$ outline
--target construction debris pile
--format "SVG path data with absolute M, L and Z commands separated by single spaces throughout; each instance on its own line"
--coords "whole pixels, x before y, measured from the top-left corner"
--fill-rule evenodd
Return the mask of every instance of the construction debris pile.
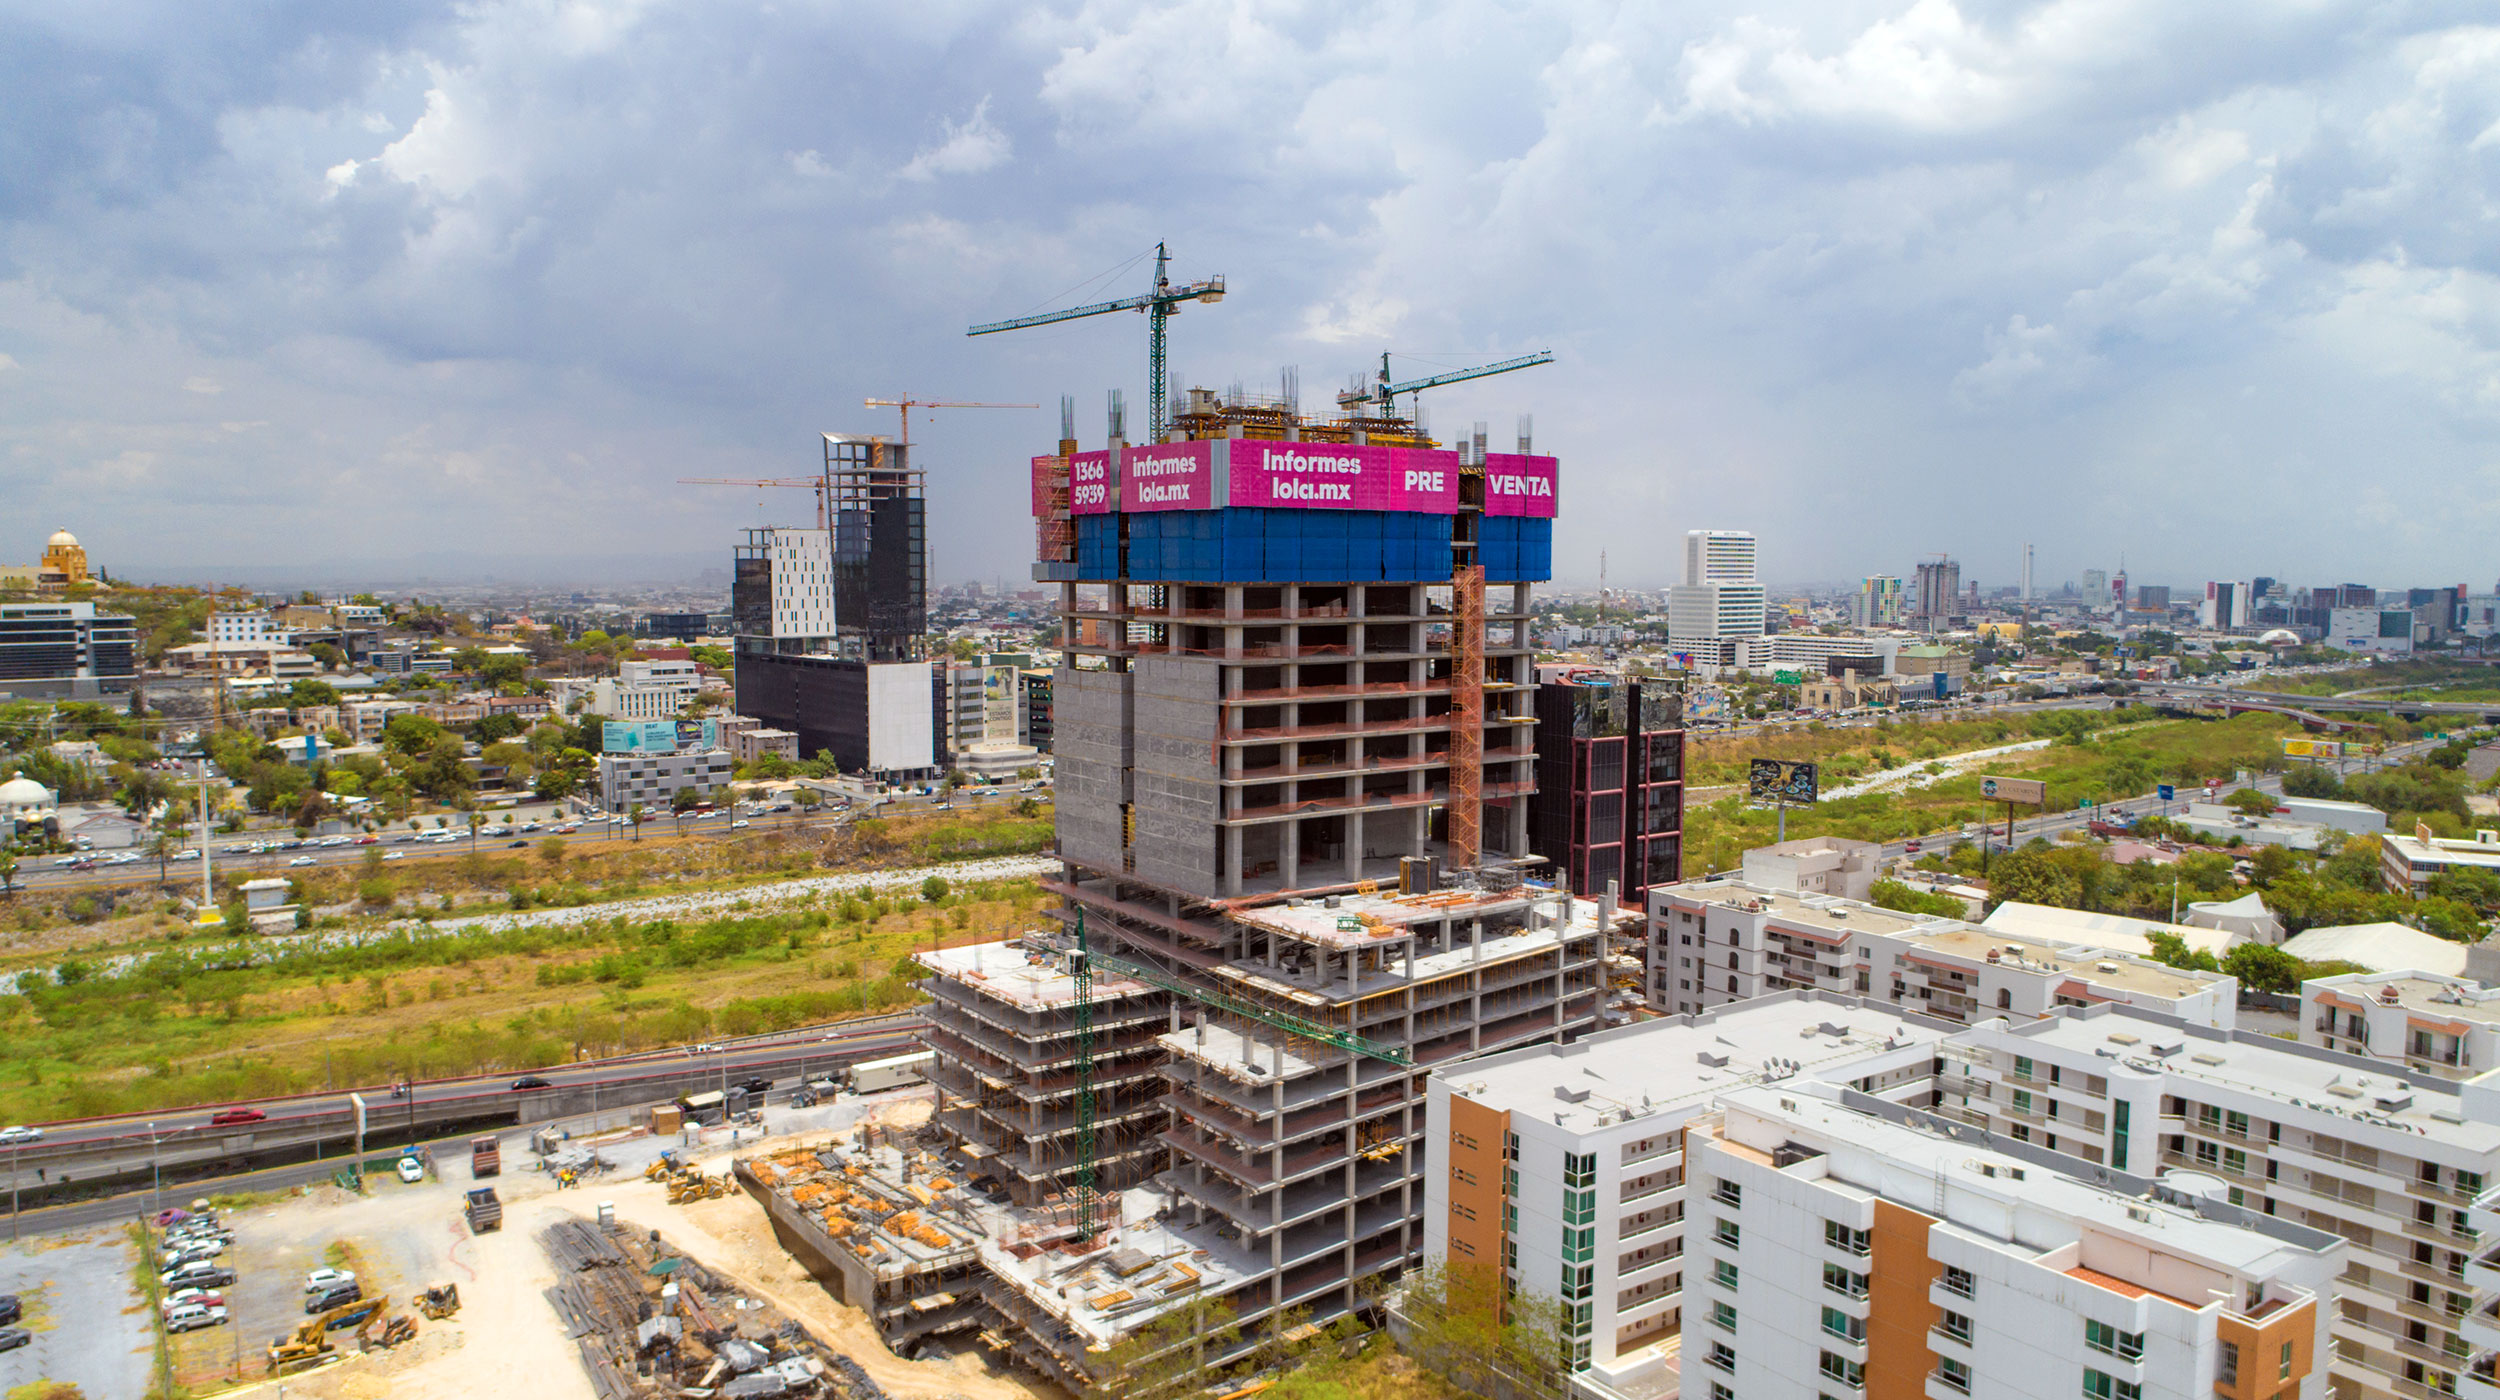
M 645 1400 L 691 1393 L 741 1400 L 817 1397 L 884 1400 L 883 1393 L 791 1320 L 686 1257 L 670 1253 L 657 1235 L 583 1221 L 564 1221 L 538 1235 L 561 1280 L 545 1294 L 576 1343 L 599 1400 Z

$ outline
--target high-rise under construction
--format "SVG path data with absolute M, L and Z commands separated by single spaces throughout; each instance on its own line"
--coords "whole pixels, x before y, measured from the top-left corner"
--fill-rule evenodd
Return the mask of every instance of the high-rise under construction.
M 1527 847 L 1527 801 L 1535 787 L 1529 585 L 1548 576 L 1558 474 L 1553 457 L 1486 451 L 1482 436 L 1445 450 L 1401 416 L 1305 418 L 1291 406 L 1193 390 L 1163 442 L 1129 445 L 1115 423 L 1107 448 L 1080 451 L 1064 410 L 1060 450 L 1032 461 L 1040 579 L 1058 584 L 1064 663 L 1055 677 L 1060 926 L 976 969 L 938 968 L 940 1124 L 1015 1197 L 1044 1206 L 1002 1246 L 989 1293 L 1019 1351 L 1072 1384 L 1091 1380 L 1118 1342 L 1182 1306 L 1212 1305 L 1165 1339 L 1212 1367 L 1248 1350 L 1266 1329 L 1317 1326 L 1369 1308 L 1386 1279 L 1420 1258 L 1422 1076 L 1451 1059 L 1576 1035 L 1601 1018 L 1605 932 L 1616 916 L 1607 891 L 1571 891 Z M 1136 1092 L 1141 1014 L 1160 1010 L 1155 1096 Z M 1030 986 L 1038 963 L 1068 978 Z

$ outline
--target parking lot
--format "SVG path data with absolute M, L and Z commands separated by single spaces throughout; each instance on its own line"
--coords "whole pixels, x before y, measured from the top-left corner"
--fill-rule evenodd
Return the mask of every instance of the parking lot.
M 40 1380 L 76 1385 L 87 1397 L 140 1396 L 151 1390 L 154 1336 L 145 1300 L 135 1288 L 136 1248 L 123 1227 L 103 1227 L 68 1237 L 41 1237 L 15 1245 L 0 1244 L 0 1293 L 14 1293 L 24 1309 L 18 1324 L 32 1335 L 28 1345 L 0 1354 L 0 1394 Z
M 232 1213 L 226 1219 L 235 1243 L 220 1260 L 236 1271 L 236 1282 L 222 1289 L 230 1315 L 226 1327 L 204 1329 L 171 1337 L 177 1381 L 194 1388 L 266 1375 L 268 1346 L 288 1336 L 307 1320 L 305 1282 L 308 1272 L 326 1266 L 354 1271 L 367 1299 L 388 1298 L 377 1317 L 411 1312 L 413 1292 L 448 1275 L 450 1247 L 467 1234 L 457 1219 L 460 1196 L 456 1187 L 431 1178 L 419 1185 L 404 1184 L 394 1175 L 378 1172 L 367 1177 L 368 1195 L 360 1197 L 327 1186 L 314 1189 L 326 1204 L 311 1210 L 261 1209 Z M 356 1350 L 356 1328 L 329 1331 L 326 1339 L 341 1352 Z

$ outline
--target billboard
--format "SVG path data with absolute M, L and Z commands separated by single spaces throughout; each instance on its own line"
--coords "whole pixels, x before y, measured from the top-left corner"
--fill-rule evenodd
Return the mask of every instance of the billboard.
M 1459 458 L 1454 451 L 1345 444 L 1234 439 L 1227 441 L 1229 488 L 1225 501 L 1232 506 L 1402 511 L 1454 514 L 1458 503 Z
M 1803 805 L 1817 802 L 1819 794 L 1819 770 L 1816 764 L 1773 759 L 1752 759 L 1749 764 L 1748 793 L 1751 801 L 1787 805 Z
M 1073 454 L 1069 459 L 1069 498 L 1071 515 L 1107 514 L 1113 510 L 1110 488 L 1112 473 L 1111 454 L 1107 449 Z
M 2046 785 L 2044 781 L 1986 776 L 1980 780 L 1980 792 L 1983 797 L 1993 800 L 2041 806 L 2046 804 Z
M 1555 457 L 1494 453 L 1487 453 L 1484 460 L 1485 494 L 1483 509 L 1484 515 L 1550 518 L 1557 516 L 1558 486 L 1558 463 Z
M 1215 480 L 1228 443 L 1224 440 L 1203 440 L 1192 442 L 1126 448 L 1119 465 L 1120 503 L 1124 511 L 1203 510 L 1217 507 Z
M 719 747 L 717 722 L 710 719 L 688 720 L 665 719 L 645 721 L 606 721 L 602 727 L 603 751 L 613 754 L 633 753 L 664 754 L 705 751 Z
M 2286 738 L 2283 742 L 2283 752 L 2287 757 L 2340 758 L 2346 754 L 2344 742 L 2336 741 Z

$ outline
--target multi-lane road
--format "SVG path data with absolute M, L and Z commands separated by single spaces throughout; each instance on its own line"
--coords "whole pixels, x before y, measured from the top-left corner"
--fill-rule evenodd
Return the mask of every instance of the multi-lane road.
M 447 830 L 364 832 L 339 830 L 300 841 L 285 827 L 217 835 L 207 849 L 214 872 L 285 876 L 294 870 L 358 865 L 377 849 L 389 863 L 527 848 L 553 834 L 577 845 L 678 838 L 732 840 L 772 834 L 827 830 L 862 817 L 990 807 L 1028 797 L 1047 803 L 1050 790 L 1026 792 L 1018 785 L 998 788 L 962 788 L 950 795 L 895 794 L 847 799 L 808 810 L 794 805 L 789 811 L 725 809 L 703 817 L 648 813 L 639 833 L 624 818 L 526 809 L 496 814 L 474 834 L 457 822 Z M 186 847 L 193 855 L 164 865 L 138 851 L 22 858 L 14 879 L 16 887 L 44 894 L 169 884 L 197 886 L 200 868 L 195 838 Z M 64 861 L 92 861 L 94 869 L 80 871 Z
M 367 1151 L 393 1150 L 408 1142 L 457 1141 L 445 1125 L 537 1122 L 666 1101 L 677 1096 L 768 1077 L 778 1092 L 810 1075 L 916 1048 L 917 1015 L 897 1012 L 689 1049 L 678 1048 L 533 1070 L 414 1083 L 397 1095 L 389 1084 L 255 1101 L 42 1125 L 40 1141 L 0 1146 L 0 1183 L 29 1193 L 51 1190 L 65 1181 L 168 1182 L 214 1174 L 222 1191 L 325 1178 L 354 1143 L 354 1093 L 365 1100 Z M 51 1228 L 130 1215 L 132 1192 L 69 1203 L 35 1212 Z M 234 1176 L 234 1164 L 300 1154 L 313 1159 Z M 545 1087 L 514 1088 L 525 1076 Z

